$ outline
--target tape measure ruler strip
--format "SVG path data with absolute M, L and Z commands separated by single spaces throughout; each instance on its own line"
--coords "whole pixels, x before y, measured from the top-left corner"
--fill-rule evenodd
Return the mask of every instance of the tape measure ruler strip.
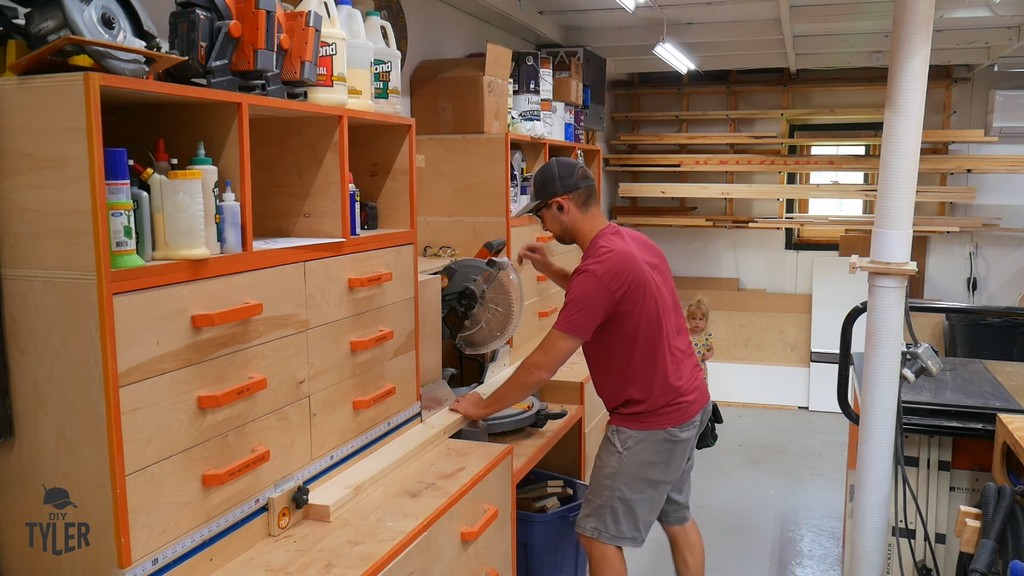
M 304 483 L 319 479 L 318 476 L 341 464 L 393 430 L 397 429 L 420 414 L 420 406 L 418 402 L 349 442 L 317 460 L 298 472 L 280 481 L 233 509 L 177 540 L 171 545 L 137 563 L 123 572 L 123 576 L 147 576 L 162 573 L 176 559 L 214 538 L 220 533 L 265 506 L 270 496 Z

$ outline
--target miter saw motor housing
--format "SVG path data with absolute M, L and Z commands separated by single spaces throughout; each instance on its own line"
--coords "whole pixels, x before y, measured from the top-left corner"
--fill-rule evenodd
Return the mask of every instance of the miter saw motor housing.
M 212 88 L 263 94 L 274 97 L 302 100 L 306 99 L 306 87 L 316 82 L 315 68 L 322 18 L 315 12 L 285 12 L 278 0 L 176 0 L 177 9 L 169 15 L 171 51 L 189 59 L 165 72 L 167 79 L 187 83 L 203 83 Z
M 10 36 L 23 41 L 33 50 L 43 47 L 65 36 L 74 36 L 155 51 L 161 50 L 156 28 L 144 8 L 135 0 L 6 0 L 25 10 L 22 24 L 17 22 L 11 11 L 0 8 L 0 29 Z M 104 47 L 71 45 L 63 50 L 68 57 L 85 53 L 108 72 L 126 76 L 145 77 L 149 72 L 149 67 L 142 55 L 131 54 Z

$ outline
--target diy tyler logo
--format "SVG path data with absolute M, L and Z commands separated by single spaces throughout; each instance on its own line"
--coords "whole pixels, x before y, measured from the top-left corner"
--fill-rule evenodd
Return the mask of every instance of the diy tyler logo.
M 69 520 L 69 512 L 65 512 L 66 508 L 79 508 L 71 499 L 69 493 L 66 489 L 59 487 L 48 488 L 44 485 L 43 505 L 52 507 L 57 512 L 47 512 L 47 520 L 38 522 L 25 522 L 28 533 L 28 548 L 33 549 L 38 548 L 55 556 L 60 556 L 74 552 L 90 545 L 89 538 L 90 527 L 88 523 Z

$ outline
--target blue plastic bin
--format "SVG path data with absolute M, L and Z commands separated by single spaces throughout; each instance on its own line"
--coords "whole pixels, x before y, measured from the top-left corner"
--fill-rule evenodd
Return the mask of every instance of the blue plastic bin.
M 520 481 L 519 486 L 526 486 L 537 482 L 549 480 L 563 480 L 574 492 L 573 497 L 560 499 L 560 508 L 548 513 L 535 513 L 517 510 L 517 576 L 586 576 L 587 559 L 575 531 L 575 524 L 581 508 L 587 485 L 577 480 L 541 470 L 534 469 Z

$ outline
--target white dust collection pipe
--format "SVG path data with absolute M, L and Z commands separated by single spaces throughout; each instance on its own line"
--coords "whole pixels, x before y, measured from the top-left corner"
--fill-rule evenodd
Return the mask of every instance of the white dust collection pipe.
M 884 573 L 889 530 L 888 517 L 893 470 L 893 453 L 901 351 L 903 344 L 903 313 L 908 276 L 871 272 L 868 280 L 869 288 L 863 380 L 860 386 L 860 419 L 852 543 L 854 549 L 852 576 L 879 576 Z M 879 188 L 871 247 L 871 260 L 877 263 L 906 263 L 910 261 L 915 196 L 917 184 L 934 14 L 934 0 L 899 0 L 894 3 L 894 14 L 891 59 L 887 84 L 879 178 Z

